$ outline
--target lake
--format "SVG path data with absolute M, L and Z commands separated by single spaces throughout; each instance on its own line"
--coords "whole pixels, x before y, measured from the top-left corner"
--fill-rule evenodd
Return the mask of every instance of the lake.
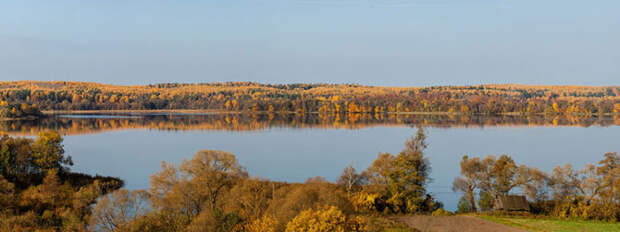
M 160 114 L 74 115 L 57 115 L 36 121 L 14 121 L 0 122 L 0 129 L 13 135 L 32 136 L 43 130 L 56 130 L 63 134 L 66 154 L 72 156 L 74 162 L 73 171 L 120 177 L 129 189 L 149 188 L 149 175 L 159 170 L 162 161 L 178 163 L 184 159 L 189 159 L 200 149 L 224 150 L 232 152 L 251 175 L 279 181 L 302 182 L 310 177 L 319 176 L 335 181 L 347 165 L 351 164 L 359 171 L 365 170 L 382 151 L 396 154 L 402 149 L 405 141 L 416 133 L 416 126 L 424 126 L 427 132 L 429 148 L 425 152 L 432 166 L 431 181 L 428 190 L 451 210 L 455 210 L 460 195 L 451 190 L 452 179 L 460 174 L 459 163 L 463 155 L 478 156 L 508 154 L 518 163 L 536 167 L 548 172 L 556 166 L 571 163 L 577 168 L 601 160 L 605 152 L 620 151 L 620 117 L 590 117 L 574 118 L 552 117 L 421 115 L 307 115 L 179 114 Z

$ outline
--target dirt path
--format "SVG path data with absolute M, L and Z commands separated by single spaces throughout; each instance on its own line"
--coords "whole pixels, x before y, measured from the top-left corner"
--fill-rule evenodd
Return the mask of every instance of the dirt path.
M 442 216 L 438 217 L 432 216 L 400 216 L 393 219 L 402 222 L 414 228 L 424 232 L 484 232 L 488 231 L 513 232 L 525 232 L 525 230 L 514 228 L 471 216 Z

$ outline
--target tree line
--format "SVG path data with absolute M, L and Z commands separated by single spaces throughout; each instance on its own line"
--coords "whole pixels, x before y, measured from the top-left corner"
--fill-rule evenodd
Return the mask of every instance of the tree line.
M 25 138 L 16 138 L 3 135 L 0 139 L 0 231 L 84 231 L 88 228 L 83 222 L 91 213 L 91 207 L 99 197 L 122 187 L 124 183 L 118 178 L 95 176 L 71 172 L 69 168 L 72 164 L 71 157 L 65 156 L 60 135 L 54 132 L 44 132 L 39 134 L 36 140 Z
M 19 104 L 11 103 L 4 101 L 0 100 L 0 119 L 19 119 L 38 118 L 43 115 L 38 107 L 24 103 Z
M 572 114 L 583 115 L 620 113 L 620 87 L 607 87 L 558 86 L 498 85 L 462 86 L 443 86 L 414 88 L 398 87 L 377 87 L 347 84 L 262 84 L 247 82 L 212 83 L 202 84 L 162 84 L 138 86 L 124 86 L 77 82 L 48 82 L 20 81 L 18 82 L 0 82 L 0 100 L 18 104 L 22 103 L 35 105 L 44 110 L 140 110 L 163 109 L 204 109 L 226 111 L 261 112 L 292 112 L 301 113 L 318 112 L 326 114 L 353 113 L 395 113 L 418 112 L 441 112 L 471 114 L 506 114 L 511 113 L 534 114 Z
M 151 187 L 147 190 L 121 191 L 108 195 L 94 206 L 90 228 L 106 231 L 246 231 L 250 232 L 269 231 L 284 231 L 288 232 L 307 231 L 384 231 L 386 222 L 377 222 L 378 218 L 368 217 L 368 213 L 383 214 L 432 212 L 442 206 L 426 192 L 430 165 L 423 152 L 426 147 L 424 131 L 420 129 L 417 135 L 409 140 L 402 152 L 395 156 L 387 153 L 383 154 L 363 173 L 358 173 L 351 167 L 347 167 L 336 183 L 331 183 L 320 177 L 314 177 L 301 184 L 276 182 L 256 177 L 250 177 L 244 167 L 239 165 L 234 155 L 228 152 L 208 150 L 199 151 L 191 160 L 183 160 L 179 166 L 163 162 L 160 171 L 151 176 Z
M 404 149 L 397 155 L 383 154 L 364 172 L 358 173 L 351 167 L 347 167 L 336 184 L 319 177 L 310 178 L 304 183 L 284 183 L 250 176 L 230 152 L 207 150 L 199 151 L 189 160 L 184 160 L 178 165 L 163 162 L 160 170 L 152 175 L 149 189 L 131 191 L 119 188 L 122 183 L 112 178 L 95 177 L 78 183 L 66 177 L 71 161 L 70 157 L 63 156 L 62 140 L 57 133 L 43 133 L 35 140 L 5 136 L 0 142 L 3 160 L 10 160 L 0 165 L 2 171 L 0 203 L 4 210 L 0 214 L 0 230 L 5 231 L 237 231 L 259 232 L 268 231 L 383 231 L 386 227 L 395 226 L 395 222 L 379 217 L 368 216 L 368 213 L 386 214 L 430 212 L 442 206 L 426 190 L 430 165 L 423 152 L 426 147 L 424 131 L 420 129 L 417 135 L 408 140 Z M 26 147 L 16 147 L 15 142 Z
M 620 156 L 615 152 L 605 153 L 603 159 L 597 165 L 589 164 L 580 170 L 576 170 L 569 164 L 555 167 L 551 173 L 545 173 L 534 167 L 529 167 L 525 165 L 517 165 L 513 159 L 507 155 L 495 156 L 488 156 L 484 158 L 464 156 L 460 162 L 461 176 L 454 179 L 453 190 L 464 194 L 459 203 L 458 212 L 469 212 L 488 211 L 492 209 L 494 200 L 501 196 L 506 196 L 517 189 L 530 200 L 532 213 L 537 214 L 562 218 L 577 218 L 616 221 L 620 220 Z

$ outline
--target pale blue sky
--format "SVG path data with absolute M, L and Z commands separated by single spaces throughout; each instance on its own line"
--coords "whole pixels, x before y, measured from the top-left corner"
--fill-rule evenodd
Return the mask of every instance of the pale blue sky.
M 351 0 L 220 0 L 216 1 L 180 0 L 5 0 L 0 2 L 0 80 L 73 80 L 123 84 L 138 84 L 168 82 L 254 81 L 266 83 L 316 82 L 339 83 L 353 83 L 394 86 L 459 85 L 489 83 L 620 85 L 620 0 L 585 1 L 581 0 Z

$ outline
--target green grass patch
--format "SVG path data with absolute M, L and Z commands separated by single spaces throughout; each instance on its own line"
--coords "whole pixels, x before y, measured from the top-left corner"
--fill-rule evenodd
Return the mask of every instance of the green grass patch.
M 527 231 L 544 232 L 597 232 L 620 231 L 620 223 L 614 222 L 593 221 L 587 220 L 571 220 L 549 219 L 543 219 L 519 217 L 489 216 L 487 215 L 480 215 L 477 217 L 502 224 L 527 230 Z

